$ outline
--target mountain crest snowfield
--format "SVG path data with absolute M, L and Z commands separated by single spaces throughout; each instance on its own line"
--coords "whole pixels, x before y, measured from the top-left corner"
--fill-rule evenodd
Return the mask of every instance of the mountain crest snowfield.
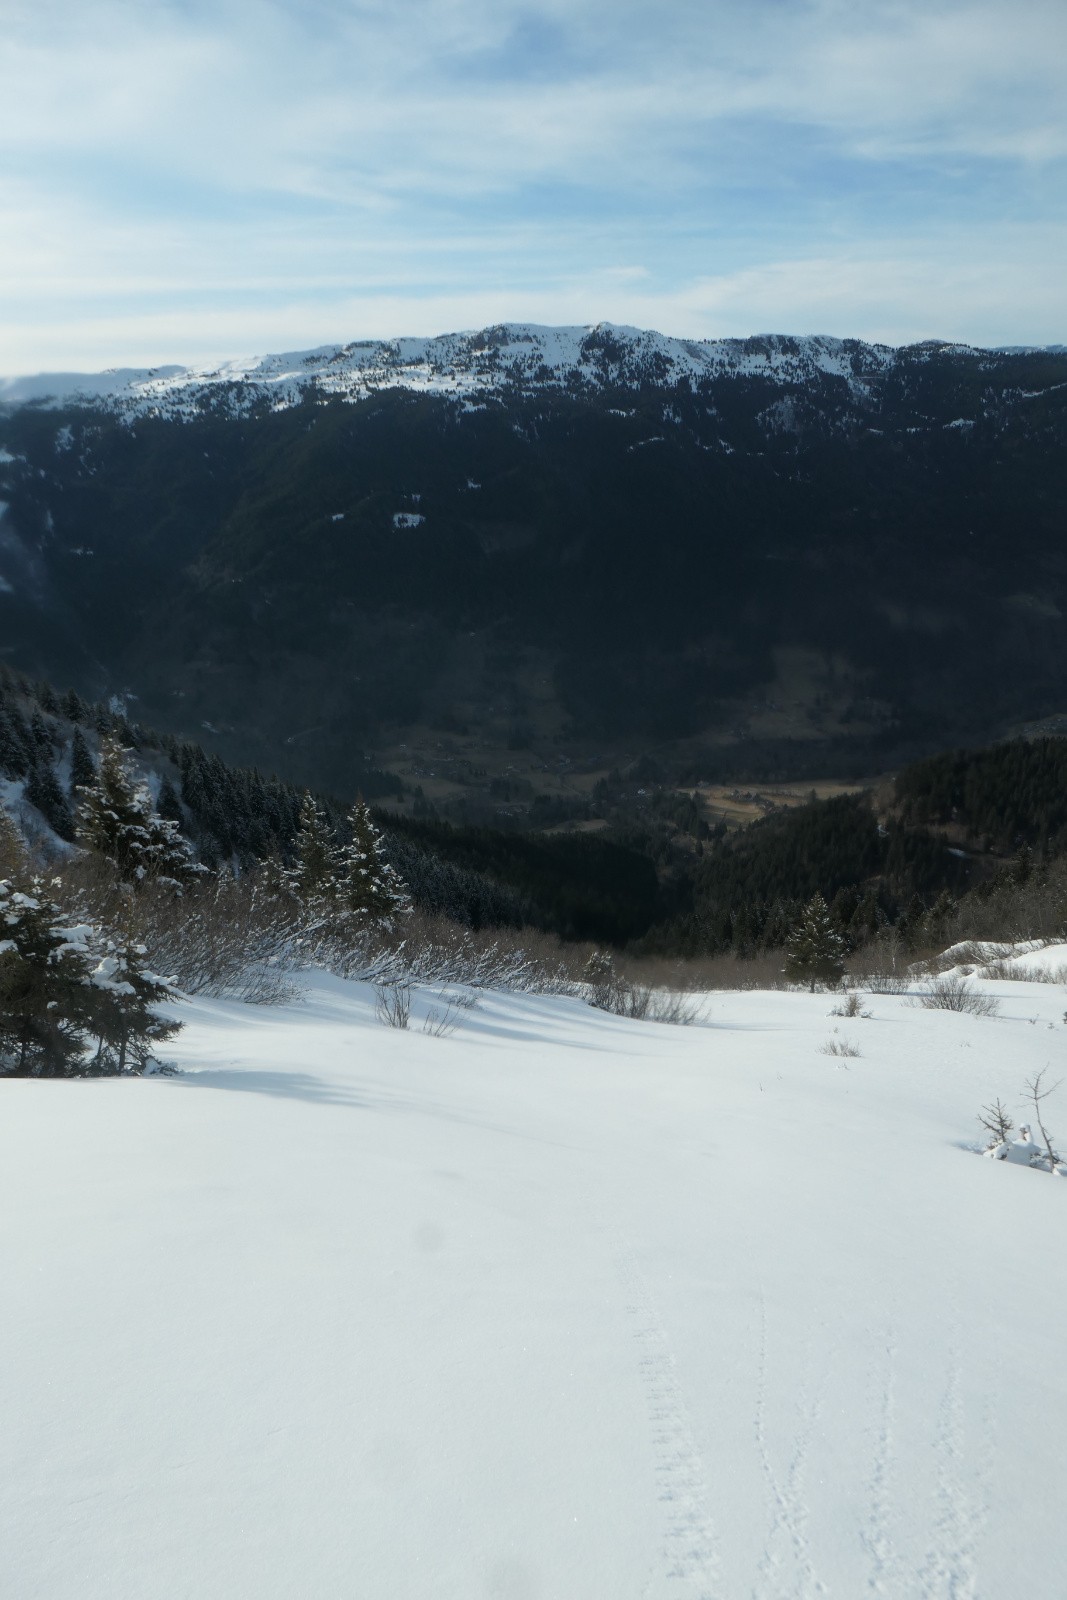
M 173 1600 L 177 1596 L 342 1596 L 725 1600 L 877 1594 L 909 1600 L 1062 1596 L 1067 1297 L 1062 1268 L 1065 1183 L 1025 1164 L 982 1159 L 977 1110 L 997 1097 L 1023 1122 L 1022 1081 L 1063 1058 L 1063 945 L 1000 960 L 1001 978 L 959 977 L 999 1007 L 989 1016 L 922 1007 L 918 978 L 895 994 L 865 993 L 854 1017 L 825 992 L 715 992 L 688 1028 L 625 1020 L 565 996 L 469 991 L 444 1034 L 426 1019 L 462 990 L 417 989 L 407 1030 L 379 1026 L 372 986 L 306 973 L 301 994 L 272 1009 L 200 997 L 171 1005 L 184 1030 L 163 1051 L 176 1075 L 74 1082 L 6 1081 L 0 1130 L 5 1421 L 0 1448 L 5 1495 L 4 1590 L 25 1600 Z

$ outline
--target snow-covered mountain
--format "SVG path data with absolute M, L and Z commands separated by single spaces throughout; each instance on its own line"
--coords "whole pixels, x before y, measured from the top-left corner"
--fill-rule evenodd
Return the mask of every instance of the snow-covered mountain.
M 11 403 L 82 400 L 130 414 L 158 413 L 177 416 L 212 403 L 234 411 L 265 401 L 281 409 L 310 396 L 336 396 L 356 401 L 382 389 L 401 388 L 459 397 L 504 390 L 638 388 L 651 383 L 668 387 L 726 376 L 757 377 L 792 385 L 824 375 L 843 378 L 858 387 L 894 366 L 900 353 L 892 347 L 824 336 L 792 337 L 775 334 L 744 339 L 686 340 L 610 323 L 569 327 L 511 323 L 434 337 L 356 341 L 309 350 L 238 359 L 215 366 L 167 366 L 145 369 L 116 368 L 99 374 L 55 373 L 0 380 L 0 401 Z M 970 355 L 979 360 L 990 352 L 936 343 L 907 349 Z

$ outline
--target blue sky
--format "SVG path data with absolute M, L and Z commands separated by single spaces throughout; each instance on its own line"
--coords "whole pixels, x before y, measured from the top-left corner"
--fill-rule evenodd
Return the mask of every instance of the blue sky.
M 606 319 L 692 336 L 825 332 L 892 341 L 944 336 L 976 343 L 1067 342 L 1067 5 L 1057 0 L 717 0 L 300 0 L 4 0 L 0 23 L 0 373 L 213 359 L 369 336 L 436 333 L 503 320 L 581 323 Z

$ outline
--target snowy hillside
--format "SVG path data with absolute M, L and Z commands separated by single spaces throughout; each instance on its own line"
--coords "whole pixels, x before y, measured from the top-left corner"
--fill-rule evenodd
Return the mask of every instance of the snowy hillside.
M 5 1421 L 0 1448 L 7 1592 L 27 1600 L 222 1600 L 222 1596 L 549 1600 L 767 1600 L 818 1595 L 1060 1600 L 1064 1568 L 1067 1283 L 1062 1245 L 1067 1183 L 974 1154 L 977 1107 L 999 1094 L 1015 1109 L 1024 1076 L 1064 1057 L 1063 989 L 1047 983 L 1001 982 L 995 1019 L 914 1009 L 904 997 L 870 996 L 871 1017 L 838 1021 L 825 994 L 714 994 L 702 1025 L 674 1029 L 610 1018 L 569 999 L 486 995 L 449 1038 L 410 1031 L 377 1027 L 369 990 L 320 977 L 305 1000 L 275 1011 L 200 1000 L 181 1008 L 187 1027 L 172 1049 L 183 1074 L 132 1081 L 7 1081 L 0 1130 Z M 822 1054 L 830 1038 L 855 1040 L 859 1057 Z M 1067 1088 L 1048 1121 L 1067 1131 Z
M 210 403 L 234 412 L 265 401 L 279 408 L 298 403 L 309 394 L 357 400 L 382 389 L 403 388 L 458 397 L 509 389 L 637 387 L 650 382 L 665 386 L 726 376 L 760 377 L 790 385 L 824 375 L 842 377 L 861 390 L 866 379 L 892 368 L 898 354 L 890 347 L 828 337 L 763 336 L 747 339 L 683 340 L 648 331 L 608 324 L 559 328 L 513 323 L 472 332 L 384 341 L 357 341 L 342 345 L 231 361 L 216 368 L 171 366 L 145 370 L 120 369 L 98 374 L 57 373 L 0 380 L 0 402 L 21 403 L 44 400 L 101 403 L 130 415 L 150 413 L 177 416 Z M 966 347 L 932 345 L 930 351 L 983 355 Z

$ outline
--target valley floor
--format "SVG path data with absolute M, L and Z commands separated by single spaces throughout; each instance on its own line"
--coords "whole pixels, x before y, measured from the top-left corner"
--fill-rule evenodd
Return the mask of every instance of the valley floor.
M 303 1000 L 279 1009 L 190 1001 L 171 1053 L 182 1075 L 134 1080 L 0 1083 L 1 1590 L 19 1600 L 475 1600 L 806 1600 L 817 1595 L 1061 1600 L 1067 1580 L 1067 1182 L 975 1155 L 977 1107 L 999 1093 L 1017 1112 L 1024 1077 L 1065 1057 L 1064 989 L 1043 983 L 993 983 L 1002 1015 L 989 1019 L 915 1009 L 902 997 L 870 997 L 871 1019 L 837 1020 L 828 995 L 756 993 L 711 995 L 701 1025 L 676 1029 L 604 1016 L 571 999 L 487 994 L 449 1038 L 419 1032 L 425 995 L 407 1033 L 377 1026 L 370 989 L 316 976 Z M 863 1052 L 852 1060 L 819 1053 L 835 1027 Z M 1048 1122 L 1067 1136 L 1067 1086 L 1048 1103 Z

